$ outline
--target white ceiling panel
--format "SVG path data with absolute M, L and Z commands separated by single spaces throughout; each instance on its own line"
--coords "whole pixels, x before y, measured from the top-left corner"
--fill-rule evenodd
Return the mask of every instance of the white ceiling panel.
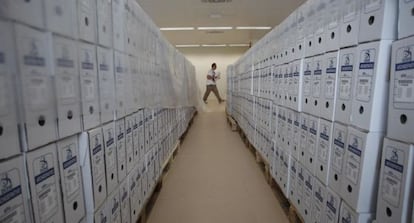
M 220 26 L 268 26 L 273 27 L 277 25 L 281 22 L 295 9 L 306 0 L 217 0 L 225 3 L 205 3 L 202 1 L 218 1 L 216 0 L 136 0 L 153 20 L 158 27 L 181 27 Z M 247 43 L 258 40 L 270 30 L 229 30 L 218 33 L 214 33 L 203 31 L 195 30 L 193 31 L 162 31 L 167 39 L 173 44 L 217 44 L 240 43 Z

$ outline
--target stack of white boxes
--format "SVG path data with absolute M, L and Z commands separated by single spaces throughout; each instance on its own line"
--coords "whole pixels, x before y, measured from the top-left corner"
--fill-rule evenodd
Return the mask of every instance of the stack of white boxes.
M 387 138 L 384 139 L 380 171 L 380 177 L 377 202 L 377 209 L 376 216 L 377 222 L 410 222 L 414 221 L 414 213 L 413 209 L 414 193 L 412 189 L 414 186 L 414 174 L 412 170 L 414 162 L 414 142 L 410 134 L 413 130 L 413 120 L 410 120 L 414 117 L 413 108 L 413 87 L 414 61 L 412 55 L 414 48 L 414 30 L 409 26 L 413 21 L 412 10 L 414 6 L 414 2 L 410 1 L 399 1 L 398 34 L 398 40 L 393 43 L 391 56 L 389 102 L 388 107 L 388 121 L 386 135 Z
M 411 171 L 414 159 L 412 134 L 413 98 L 413 67 L 414 33 L 411 27 L 413 1 L 362 0 L 308 0 L 270 32 L 233 65 L 231 81 L 232 109 L 231 113 L 256 148 L 273 154 L 268 156 L 272 176 L 285 194 L 299 211 L 306 222 L 371 222 L 374 218 L 378 222 L 412 222 L 414 193 L 410 190 L 413 186 L 414 175 Z M 273 100 L 271 114 L 263 117 L 262 100 Z M 269 144 L 263 134 L 263 124 L 269 116 L 271 125 Z M 271 76 L 267 73 L 270 66 Z M 289 188 L 285 190 L 286 182 Z
M 168 160 L 195 112 L 196 98 L 188 95 L 196 95 L 195 67 L 168 43 L 155 25 L 135 1 L 80 0 L 76 1 L 50 0 L 20 2 L 7 0 L 0 3 L 0 86 L 0 168 L 2 185 L 0 222 L 98 222 L 102 221 L 121 222 L 135 222 L 161 174 L 164 162 Z M 182 76 L 173 81 L 183 87 L 175 89 L 162 79 L 173 79 L 171 70 L 158 66 L 159 60 L 183 69 Z M 171 105 L 168 101 L 160 104 L 162 97 L 169 97 L 178 107 L 165 109 Z M 156 43 L 164 52 L 157 52 L 154 48 Z M 144 109 L 151 115 L 144 119 Z M 176 56 L 182 60 L 173 60 Z M 145 144 L 147 136 L 149 144 Z

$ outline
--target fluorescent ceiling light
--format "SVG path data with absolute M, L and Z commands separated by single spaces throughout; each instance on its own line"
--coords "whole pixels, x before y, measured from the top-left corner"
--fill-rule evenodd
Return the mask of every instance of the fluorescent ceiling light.
M 224 44 L 203 44 L 202 47 L 225 47 L 228 45 Z
M 249 44 L 227 44 L 231 47 L 248 47 L 251 45 Z
M 176 45 L 177 48 L 181 48 L 196 47 L 200 47 L 200 45 L 196 44 L 188 44 L 184 45 Z
M 230 30 L 234 28 L 232 27 L 199 27 L 196 29 L 201 30 Z
M 192 27 L 163 27 L 165 28 L 160 28 L 161 31 L 186 31 L 193 30 L 196 28 Z
M 272 27 L 264 26 L 263 27 L 257 26 L 240 26 L 235 28 L 238 30 L 268 30 L 272 29 Z

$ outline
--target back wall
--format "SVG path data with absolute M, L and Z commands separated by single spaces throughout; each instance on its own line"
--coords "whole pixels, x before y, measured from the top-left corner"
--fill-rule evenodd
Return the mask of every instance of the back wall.
M 205 91 L 206 85 L 206 76 L 208 71 L 211 67 L 211 64 L 215 62 L 217 65 L 217 71 L 221 71 L 221 79 L 217 81 L 217 86 L 220 94 L 223 99 L 226 99 L 227 77 L 226 73 L 227 67 L 235 62 L 247 51 L 248 47 L 222 47 L 218 48 L 212 47 L 198 47 L 194 48 L 178 48 L 193 64 L 195 66 L 197 83 L 199 88 L 201 97 L 202 97 Z M 207 100 L 217 102 L 217 100 L 212 92 Z

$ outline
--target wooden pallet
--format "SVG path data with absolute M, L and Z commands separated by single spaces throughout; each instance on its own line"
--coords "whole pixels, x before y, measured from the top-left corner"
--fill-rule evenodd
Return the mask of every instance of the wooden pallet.
M 241 128 L 239 128 L 239 133 L 241 138 L 244 142 L 247 148 L 251 151 L 254 156 L 256 161 L 259 165 L 263 171 L 265 179 L 271 187 L 273 191 L 275 196 L 278 200 L 281 206 L 288 218 L 291 223 L 304 223 L 303 219 L 298 211 L 290 201 L 291 200 L 287 199 L 279 186 L 272 177 L 270 167 L 266 160 L 262 156 L 258 151 L 249 141 L 245 134 Z
M 138 223 L 146 223 L 147 221 L 148 215 L 150 214 L 153 207 L 157 199 L 162 188 L 164 178 L 166 177 L 168 173 L 172 163 L 173 163 L 179 151 L 179 150 L 181 143 L 182 142 L 178 141 L 173 150 L 170 156 L 162 166 L 161 165 L 162 170 L 162 174 L 158 180 L 156 184 L 156 185 L 151 192 L 151 195 L 144 204 L 140 214 L 140 216 L 137 222 Z
M 237 122 L 229 115 L 227 115 L 227 121 L 230 126 L 232 131 L 234 131 L 234 132 L 239 130 L 239 128 Z

